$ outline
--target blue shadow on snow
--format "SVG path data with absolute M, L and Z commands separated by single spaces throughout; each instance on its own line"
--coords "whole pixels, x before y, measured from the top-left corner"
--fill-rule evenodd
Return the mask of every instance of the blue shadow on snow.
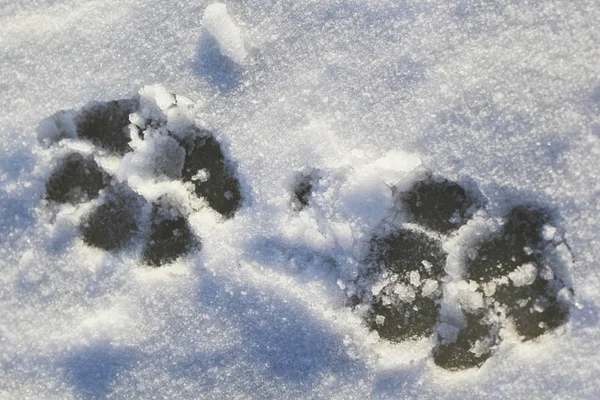
M 194 69 L 197 74 L 204 77 L 222 93 L 227 93 L 231 92 L 240 86 L 243 73 L 243 68 L 227 57 L 222 54 L 219 45 L 214 37 L 204 30 L 199 41 L 194 59 Z

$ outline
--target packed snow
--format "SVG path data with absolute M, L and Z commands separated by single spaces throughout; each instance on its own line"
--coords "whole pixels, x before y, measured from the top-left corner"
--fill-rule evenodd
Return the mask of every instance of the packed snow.
M 0 302 L 0 399 L 56 399 L 237 398 L 266 399 L 526 398 L 595 399 L 600 397 L 599 273 L 600 181 L 597 165 L 600 158 L 600 6 L 597 1 L 431 0 L 327 0 L 210 2 L 27 0 L 0 5 Z M 443 358 L 469 339 L 464 369 Z M 548 310 L 558 310 L 555 321 L 542 318 Z M 446 202 L 445 191 L 462 200 Z M 412 323 L 397 327 L 396 317 Z
M 216 40 L 220 48 L 221 53 L 237 63 L 242 64 L 246 56 L 246 52 L 240 30 L 227 11 L 227 6 L 222 3 L 215 3 L 208 6 L 205 11 L 202 20 L 202 24 Z

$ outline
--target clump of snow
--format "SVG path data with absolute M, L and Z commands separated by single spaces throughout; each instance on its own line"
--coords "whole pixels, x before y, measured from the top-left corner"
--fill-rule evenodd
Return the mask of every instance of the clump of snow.
M 547 224 L 543 226 L 543 228 L 542 235 L 545 240 L 550 241 L 554 239 L 558 231 L 556 227 Z
M 133 174 L 139 175 L 149 178 L 157 178 L 164 177 L 172 179 L 176 179 L 181 177 L 181 172 L 184 164 L 185 150 L 180 146 L 176 140 L 151 129 L 145 131 L 144 140 L 138 139 L 132 139 L 132 145 L 135 151 L 126 155 L 122 161 L 119 173 L 120 177 L 125 178 Z M 137 135 L 134 133 L 133 138 Z
M 399 296 L 400 300 L 406 303 L 411 303 L 415 300 L 416 294 L 414 289 L 412 285 L 409 285 L 401 283 L 397 283 L 393 289 L 393 293 Z
M 222 3 L 213 3 L 205 9 L 202 19 L 202 24 L 215 39 L 218 43 L 222 54 L 239 64 L 243 64 L 247 55 L 241 33 L 239 28 L 229 14 L 226 5 Z
M 423 284 L 422 291 L 423 296 L 428 297 L 438 289 L 439 284 L 436 280 L 430 279 L 426 279 Z
M 176 105 L 176 98 L 175 94 L 171 93 L 163 86 L 159 84 L 152 85 L 146 86 L 139 90 L 140 102 L 139 113 L 146 119 L 150 119 L 159 118 L 160 116 L 159 112 L 166 110 L 172 106 Z
M 351 219 L 364 226 L 366 230 L 373 229 L 391 209 L 393 204 L 393 193 L 392 188 L 397 185 L 408 185 L 416 179 L 411 173 L 421 167 L 421 160 L 413 154 L 401 151 L 393 150 L 372 162 L 355 169 L 341 188 L 339 196 L 339 211 L 347 218 Z
M 518 287 L 530 285 L 533 283 L 538 274 L 538 268 L 535 264 L 531 263 L 526 263 L 508 274 L 508 277 L 512 282 L 514 286 Z

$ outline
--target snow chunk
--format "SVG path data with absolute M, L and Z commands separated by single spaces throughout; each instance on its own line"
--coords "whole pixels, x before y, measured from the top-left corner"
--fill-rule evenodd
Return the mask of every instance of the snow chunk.
M 462 308 L 463 309 L 468 312 L 474 312 L 484 307 L 484 302 L 482 293 L 477 291 L 478 285 L 473 281 L 463 281 L 459 282 L 456 282 L 457 296 L 458 301 Z
M 339 200 L 340 211 L 348 218 L 353 219 L 368 229 L 373 228 L 386 214 L 393 204 L 391 187 L 395 186 L 400 182 L 412 182 L 412 172 L 421 166 L 421 160 L 415 155 L 399 151 L 391 151 L 380 158 L 355 170 L 341 189 Z
M 416 296 L 414 289 L 411 285 L 404 284 L 400 283 L 398 283 L 393 290 L 394 294 L 398 295 L 401 300 L 406 303 L 411 303 L 415 300 Z
M 165 110 L 174 105 L 176 100 L 175 95 L 167 91 L 165 87 L 159 84 L 152 85 L 148 85 L 139 90 L 140 102 L 140 110 L 150 109 L 158 107 L 159 110 Z M 143 115 L 145 118 L 149 117 L 149 115 Z
M 482 287 L 485 295 L 488 297 L 492 296 L 496 291 L 497 285 L 497 283 L 493 281 L 482 284 Z
M 246 56 L 246 52 L 240 30 L 228 13 L 226 5 L 222 3 L 213 3 L 206 8 L 202 20 L 202 24 L 215 39 L 218 43 L 222 54 L 238 64 L 242 64 Z
M 409 273 L 409 280 L 412 286 L 417 287 L 421 284 L 420 275 L 418 271 L 414 270 Z
M 512 272 L 508 274 L 509 279 L 511 280 L 516 287 L 518 287 L 530 285 L 534 282 L 537 275 L 537 268 L 535 264 L 531 263 L 526 263 L 518 268 Z
M 382 281 L 377 283 L 373 285 L 372 290 L 373 295 L 377 296 L 381 291 L 383 288 L 389 284 L 389 282 L 388 280 L 384 280 Z
M 542 231 L 542 235 L 543 239 L 549 241 L 554 239 L 556 235 L 557 231 L 557 228 L 553 226 L 547 224 L 543 226 Z
M 139 127 L 144 129 L 146 127 L 142 120 L 159 120 L 163 119 L 163 112 L 174 106 L 176 103 L 175 95 L 169 92 L 160 83 L 143 87 L 139 92 L 140 100 L 139 115 L 130 116 L 130 120 L 134 123 L 143 123 Z
M 184 162 L 185 154 L 185 150 L 179 145 L 175 139 L 164 135 L 157 131 L 147 130 L 145 140 L 136 140 L 132 141 L 136 151 L 126 155 L 121 164 L 118 176 L 124 179 L 133 174 L 149 178 L 154 177 L 166 177 L 172 179 L 176 179 L 180 177 Z
M 192 177 L 192 181 L 194 181 L 207 182 L 210 176 L 210 174 L 208 170 L 206 169 L 201 169 L 193 176 Z
M 422 289 L 422 295 L 426 297 L 427 297 L 434 293 L 437 289 L 439 285 L 437 281 L 432 279 L 426 279 L 424 283 Z

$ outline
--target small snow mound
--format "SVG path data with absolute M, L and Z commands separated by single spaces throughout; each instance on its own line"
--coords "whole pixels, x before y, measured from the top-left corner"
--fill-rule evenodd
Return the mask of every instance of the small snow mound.
M 213 3 L 206 8 L 202 20 L 202 24 L 215 39 L 218 43 L 222 54 L 238 64 L 243 64 L 246 54 L 240 30 L 228 13 L 226 5 L 222 3 Z
M 526 263 L 516 269 L 508 274 L 509 279 L 512 281 L 514 286 L 519 287 L 530 285 L 534 282 L 537 276 L 538 269 L 536 265 L 532 263 Z
M 399 151 L 390 151 L 382 157 L 371 163 L 356 168 L 342 187 L 339 200 L 339 209 L 347 217 L 365 226 L 366 230 L 374 228 L 384 217 L 393 205 L 392 187 L 403 186 L 409 186 L 413 181 L 415 173 L 421 166 L 421 160 L 415 155 Z

